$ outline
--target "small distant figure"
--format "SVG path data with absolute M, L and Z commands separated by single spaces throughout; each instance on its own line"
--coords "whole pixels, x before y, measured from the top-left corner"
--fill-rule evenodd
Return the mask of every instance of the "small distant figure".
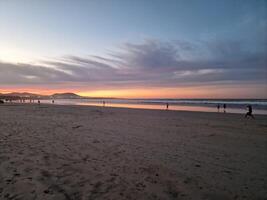
M 103 101 L 103 107 L 105 107 L 105 101 Z
M 255 119 L 252 113 L 252 107 L 253 106 L 249 105 L 246 107 L 248 108 L 248 112 L 246 113 L 245 118 L 250 117 L 254 119 Z
M 217 108 L 218 112 L 220 112 L 220 105 L 218 103 Z
M 166 110 L 170 109 L 169 108 L 169 103 L 166 103 Z
M 54 100 L 52 100 L 53 105 L 54 104 Z
M 40 105 L 40 100 L 38 100 L 38 105 Z
M 226 104 L 223 104 L 224 113 L 226 113 Z

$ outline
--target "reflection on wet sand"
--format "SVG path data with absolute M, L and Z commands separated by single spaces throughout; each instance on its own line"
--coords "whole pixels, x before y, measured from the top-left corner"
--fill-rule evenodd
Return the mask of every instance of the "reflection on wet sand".
M 166 105 L 164 104 L 157 104 L 139 103 L 119 102 L 115 102 L 105 101 L 105 106 L 110 107 L 132 108 L 143 109 L 149 109 L 166 110 Z M 169 104 L 169 106 L 168 110 L 192 111 L 201 112 L 218 112 L 216 106 L 213 107 L 211 106 L 187 105 L 171 104 Z M 91 101 L 73 100 L 63 99 L 59 99 L 54 101 L 54 103 L 60 105 L 77 105 L 98 106 L 103 106 L 103 101 L 96 101 L 98 100 Z M 240 113 L 245 114 L 246 112 L 246 108 L 229 108 L 229 106 L 226 110 L 226 113 Z M 267 115 L 267 110 L 264 110 L 254 109 L 254 114 L 262 114 Z M 51 103 L 51 100 L 42 100 L 42 103 Z M 224 113 L 224 110 L 221 110 L 222 113 Z

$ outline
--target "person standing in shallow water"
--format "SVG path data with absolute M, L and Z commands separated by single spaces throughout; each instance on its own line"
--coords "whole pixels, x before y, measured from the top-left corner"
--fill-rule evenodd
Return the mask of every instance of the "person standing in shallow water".
M 217 108 L 218 112 L 220 112 L 220 105 L 218 103 Z
M 249 116 L 254 119 L 254 117 L 252 113 L 252 107 L 253 106 L 249 105 L 246 107 L 248 108 L 248 112 L 246 113 L 245 118 L 247 118 Z
M 225 114 L 226 112 L 226 104 L 223 104 L 224 112 Z

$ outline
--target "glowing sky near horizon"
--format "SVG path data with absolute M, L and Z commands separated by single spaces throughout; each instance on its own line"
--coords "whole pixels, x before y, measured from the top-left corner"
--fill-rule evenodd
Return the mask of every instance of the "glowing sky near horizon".
M 168 98 L 267 98 L 267 1 L 229 0 L 216 1 L 210 0 L 136 0 L 105 0 L 91 1 L 79 0 L 75 1 L 53 0 L 1 0 L 0 5 L 0 93 L 16 91 L 23 91 L 47 94 L 58 92 L 74 92 L 84 96 Z

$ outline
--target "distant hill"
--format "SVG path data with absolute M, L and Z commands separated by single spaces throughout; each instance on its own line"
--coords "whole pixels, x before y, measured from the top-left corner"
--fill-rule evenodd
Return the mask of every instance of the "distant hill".
M 53 98 L 58 99 L 75 99 L 84 98 L 74 93 L 56 93 L 50 96 Z
M 35 93 L 21 92 L 23 93 L 15 92 L 11 92 L 13 93 L 1 94 L 6 96 L 21 97 L 44 97 L 44 95 L 34 94 Z
M 50 99 L 52 98 L 57 99 L 76 99 L 85 98 L 74 93 L 56 93 L 52 95 L 43 95 L 31 93 L 25 92 L 19 93 L 21 92 L 11 92 L 13 93 L 8 93 L 4 94 L 0 93 L 0 97 L 5 97 L 9 99 L 20 98 L 33 98 Z

